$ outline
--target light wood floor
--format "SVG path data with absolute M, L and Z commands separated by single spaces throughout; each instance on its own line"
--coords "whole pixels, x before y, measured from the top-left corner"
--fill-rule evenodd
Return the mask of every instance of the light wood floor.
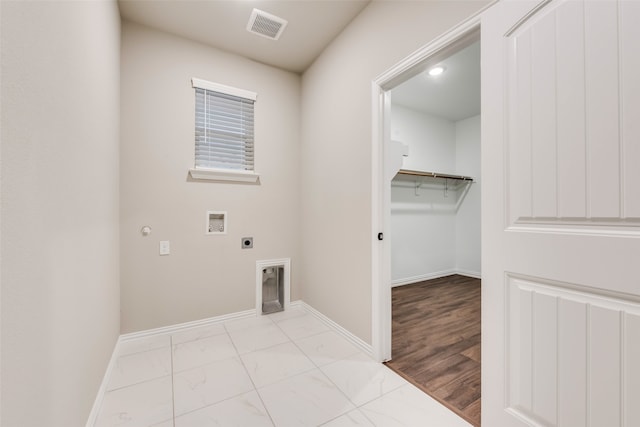
M 457 275 L 446 277 L 394 288 L 392 292 L 392 360 L 386 364 L 405 378 L 476 426 L 480 426 L 480 321 L 480 280 Z

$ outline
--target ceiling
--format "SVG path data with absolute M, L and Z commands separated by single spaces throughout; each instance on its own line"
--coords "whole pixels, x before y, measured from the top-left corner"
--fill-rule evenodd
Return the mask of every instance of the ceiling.
M 370 0 L 174 0 L 119 0 L 120 13 L 124 20 L 132 21 L 246 57 L 262 63 L 298 73 L 305 71 L 324 49 L 353 19 L 361 10 L 367 6 Z M 250 33 L 245 29 L 254 7 L 289 21 L 280 39 L 276 41 Z
M 425 71 L 391 90 L 391 103 L 452 121 L 457 121 L 480 114 L 480 43 L 479 41 L 455 53 L 439 63 L 445 66 L 445 72 L 439 76 L 435 77 L 429 76 Z

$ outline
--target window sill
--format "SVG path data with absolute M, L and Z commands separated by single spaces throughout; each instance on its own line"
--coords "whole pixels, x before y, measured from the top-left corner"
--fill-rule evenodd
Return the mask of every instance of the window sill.
M 258 183 L 260 176 L 259 174 L 254 172 L 219 169 L 190 169 L 189 172 L 192 178 L 198 180 L 224 181 L 231 182 Z

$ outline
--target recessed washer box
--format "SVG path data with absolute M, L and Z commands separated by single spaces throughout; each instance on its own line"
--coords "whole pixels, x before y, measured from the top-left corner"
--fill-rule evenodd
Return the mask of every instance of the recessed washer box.
M 206 226 L 206 235 L 216 235 L 227 234 L 227 211 L 207 211 Z

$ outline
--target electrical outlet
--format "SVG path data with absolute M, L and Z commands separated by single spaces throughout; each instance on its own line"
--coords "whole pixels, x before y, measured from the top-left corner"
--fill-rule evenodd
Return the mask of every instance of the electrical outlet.
M 169 255 L 170 253 L 170 241 L 160 241 L 159 247 L 159 251 L 160 255 Z

